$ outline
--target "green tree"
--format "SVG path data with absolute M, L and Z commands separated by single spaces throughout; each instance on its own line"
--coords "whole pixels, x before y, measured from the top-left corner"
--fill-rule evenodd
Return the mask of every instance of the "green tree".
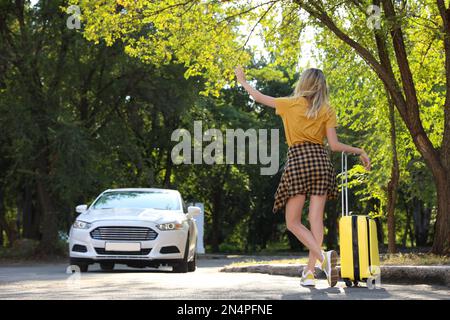
M 121 1 L 118 9 L 115 0 L 96 7 L 93 2 L 81 3 L 86 38 L 96 41 L 104 38 L 109 45 L 119 39 L 129 47 L 128 52 L 136 57 L 143 51 L 166 61 L 179 61 L 198 71 L 204 68 L 204 74 L 213 84 L 224 85 L 217 79 L 231 80 L 231 70 L 236 55 L 236 42 L 246 43 L 237 33 L 237 26 L 244 22 L 255 26 L 260 25 L 268 50 L 278 55 L 277 62 L 281 64 L 298 57 L 293 48 L 298 48 L 298 36 L 304 24 L 311 24 L 322 30 L 328 30 L 349 47 L 369 66 L 388 92 L 418 151 L 433 174 L 437 195 L 437 211 L 433 252 L 443 254 L 449 247 L 449 208 L 450 186 L 449 180 L 450 170 L 450 131 L 446 129 L 450 111 L 450 35 L 448 7 L 443 0 L 431 1 L 395 2 L 391 0 L 375 1 L 311 1 L 295 0 L 290 2 L 280 1 L 270 1 L 257 4 L 242 2 L 233 3 L 214 1 L 209 2 L 157 1 Z M 435 122 L 436 132 L 444 132 L 437 138 L 427 131 L 427 120 L 421 118 L 421 110 L 429 105 L 435 111 L 434 115 L 443 121 Z M 383 9 L 380 28 L 368 28 L 367 21 L 372 15 L 366 11 L 369 5 L 380 5 Z M 438 47 L 443 49 L 444 55 L 423 54 L 430 42 L 429 48 Z M 435 89 L 435 95 L 421 95 L 425 90 L 420 86 L 424 82 Z M 436 70 L 437 76 L 427 83 L 429 74 L 424 74 L 422 66 L 427 66 L 426 70 Z M 136 30 L 142 31 L 150 29 L 147 37 L 136 39 L 134 35 Z M 189 32 L 189 36 L 180 30 L 180 24 Z M 240 61 L 248 61 L 248 57 L 242 55 Z M 307 19 L 301 19 L 305 13 L 309 14 Z M 146 55 L 142 55 L 143 61 L 150 58 Z M 154 50 L 157 45 L 164 50 Z M 203 39 L 208 39 L 208 44 L 203 43 Z M 172 54 L 163 54 L 159 51 L 169 52 Z M 220 41 L 221 47 L 214 46 Z M 428 69 L 431 64 L 436 68 Z

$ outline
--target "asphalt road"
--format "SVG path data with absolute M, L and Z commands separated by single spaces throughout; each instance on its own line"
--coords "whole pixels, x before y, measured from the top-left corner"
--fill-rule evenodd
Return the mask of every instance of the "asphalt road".
M 220 268 L 232 261 L 228 259 L 206 259 L 199 261 L 199 266 L 196 272 L 184 274 L 173 274 L 168 271 L 161 271 L 149 269 L 132 269 L 119 264 L 113 272 L 103 272 L 95 265 L 90 267 L 90 272 L 81 274 L 66 274 L 67 264 L 28 264 L 0 265 L 0 299 L 161 299 L 403 299 L 450 299 L 450 288 L 441 286 L 421 285 L 398 285 L 382 284 L 380 289 L 370 290 L 366 288 L 345 288 L 344 283 L 339 282 L 337 287 L 329 288 L 325 280 L 320 280 L 315 289 L 304 288 L 299 285 L 299 278 L 250 273 L 229 273 L 219 272 Z

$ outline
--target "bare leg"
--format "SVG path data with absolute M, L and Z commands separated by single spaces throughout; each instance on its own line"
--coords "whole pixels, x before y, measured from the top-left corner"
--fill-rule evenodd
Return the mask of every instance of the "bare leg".
M 300 194 L 288 199 L 286 206 L 286 223 L 288 230 L 292 232 L 309 250 L 312 255 L 317 259 L 322 260 L 321 248 L 314 237 L 310 230 L 307 229 L 301 222 L 301 216 L 303 208 L 305 201 L 305 195 Z
M 323 242 L 323 237 L 324 233 L 323 226 L 323 218 L 325 205 L 327 196 L 325 195 L 311 195 L 310 200 L 308 219 L 310 224 L 310 228 L 313 235 L 318 245 L 321 247 Z M 310 252 L 308 266 L 308 270 L 314 271 L 316 261 L 316 257 Z

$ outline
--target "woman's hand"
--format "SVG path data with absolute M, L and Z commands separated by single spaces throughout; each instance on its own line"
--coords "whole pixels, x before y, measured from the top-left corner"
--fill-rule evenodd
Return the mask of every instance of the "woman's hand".
M 239 66 L 235 68 L 235 72 L 237 80 L 240 83 L 246 82 L 246 78 L 244 70 L 241 66 Z
M 371 164 L 370 159 L 367 154 L 363 149 L 361 154 L 360 152 L 360 158 L 364 166 L 367 171 L 370 171 L 371 167 Z
M 235 67 L 235 72 L 237 80 L 243 87 L 253 98 L 256 102 L 270 107 L 275 108 L 275 98 L 263 94 L 254 88 L 248 83 L 247 83 L 245 74 L 244 69 L 240 66 Z

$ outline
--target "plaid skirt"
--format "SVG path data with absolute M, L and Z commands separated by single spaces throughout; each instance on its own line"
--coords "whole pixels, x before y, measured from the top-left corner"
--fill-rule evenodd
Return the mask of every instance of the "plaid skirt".
M 327 194 L 327 199 L 333 199 L 338 197 L 338 191 L 336 177 L 333 165 L 325 147 L 322 145 L 309 142 L 304 142 L 289 147 L 287 160 L 284 169 L 279 185 L 275 194 L 275 199 L 273 209 L 274 213 L 284 208 L 289 198 L 298 194 L 313 195 L 323 195 Z

